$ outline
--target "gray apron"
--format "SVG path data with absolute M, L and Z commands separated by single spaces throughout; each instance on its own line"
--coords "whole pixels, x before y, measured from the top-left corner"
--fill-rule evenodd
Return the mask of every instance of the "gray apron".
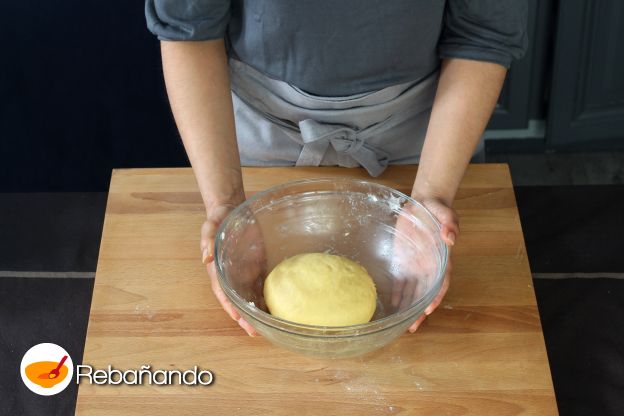
M 246 64 L 230 58 L 230 72 L 237 137 L 242 166 L 324 166 L 363 167 L 373 176 L 379 176 L 389 164 L 409 164 L 418 162 L 423 144 L 437 85 L 438 73 L 434 73 L 424 79 L 391 86 L 378 91 L 343 97 L 322 97 L 311 95 L 285 82 L 270 78 Z

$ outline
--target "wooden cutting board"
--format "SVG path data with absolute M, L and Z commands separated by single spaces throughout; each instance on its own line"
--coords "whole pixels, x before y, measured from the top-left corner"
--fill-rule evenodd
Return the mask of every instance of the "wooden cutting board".
M 191 169 L 134 169 L 113 171 L 102 238 L 83 363 L 99 368 L 137 369 L 144 364 L 156 369 L 188 369 L 196 365 L 214 372 L 215 380 L 211 386 L 137 386 L 80 384 L 77 405 L 78 415 L 257 415 L 415 414 L 420 415 L 557 415 L 557 411 L 547 356 L 510 175 L 507 165 L 470 165 L 454 204 L 460 216 L 462 233 L 453 251 L 454 270 L 451 287 L 440 308 L 412 335 L 406 334 L 389 346 L 364 358 L 331 361 L 303 357 L 275 347 L 261 337 L 249 338 L 221 309 L 211 291 L 198 246 L 199 229 L 205 213 Z M 338 168 L 246 168 L 243 172 L 246 191 L 251 193 L 295 179 L 345 176 L 372 180 L 363 170 Z M 416 166 L 393 166 L 377 181 L 409 194 L 416 172 Z

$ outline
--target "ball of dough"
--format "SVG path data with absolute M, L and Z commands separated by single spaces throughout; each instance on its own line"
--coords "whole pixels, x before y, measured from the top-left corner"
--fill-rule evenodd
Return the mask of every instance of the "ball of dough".
M 285 259 L 274 268 L 268 276 L 264 284 L 264 297 L 269 310 L 274 316 L 297 323 L 322 326 L 343 326 L 361 324 L 370 321 L 376 309 L 376 291 L 374 282 L 364 267 L 345 257 L 323 253 L 308 253 L 298 255 Z

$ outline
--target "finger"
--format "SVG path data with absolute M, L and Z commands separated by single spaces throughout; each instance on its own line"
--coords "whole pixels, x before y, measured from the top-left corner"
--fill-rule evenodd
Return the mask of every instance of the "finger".
M 211 281 L 211 287 L 214 293 L 222 307 L 231 318 L 236 321 L 240 320 L 240 316 L 238 312 L 233 306 L 229 300 L 226 296 L 221 287 L 216 276 L 216 270 L 213 262 L 207 266 Z
M 397 308 L 400 302 L 403 289 L 405 285 L 405 279 L 401 278 L 397 278 L 393 279 L 393 285 L 391 299 L 391 305 L 396 308 Z
M 254 337 L 258 334 L 257 333 L 256 331 L 244 318 L 240 318 L 238 321 L 239 326 L 244 329 L 249 336 Z
M 439 306 L 445 295 L 448 290 L 450 283 L 450 273 L 451 272 L 447 271 L 439 293 L 436 296 L 432 302 L 425 310 L 425 315 L 429 315 Z
M 455 243 L 460 231 L 457 217 L 453 210 L 449 209 L 445 207 L 444 210 L 451 213 L 442 220 L 440 220 L 442 226 L 441 229 L 441 236 L 445 243 L 449 246 L 453 246 Z
M 413 299 L 413 295 L 415 291 L 417 283 L 418 283 L 416 278 L 412 276 L 406 280 L 405 286 L 402 292 L 402 298 L 398 308 L 400 310 L 404 310 L 408 308 L 411 304 Z
M 454 245 L 460 231 L 459 224 L 459 219 L 456 212 L 442 203 L 436 200 L 429 200 L 425 202 L 425 206 L 430 210 L 441 224 L 441 236 L 445 243 L 450 246 Z
M 202 263 L 206 264 L 212 261 L 214 256 L 213 249 L 214 251 L 214 240 L 218 226 L 217 222 L 206 220 L 202 225 L 201 229 L 200 244 L 200 248 L 202 255 Z
M 424 321 L 426 319 L 426 315 L 422 315 L 409 327 L 408 331 L 411 333 L 414 333 Z
M 200 235 L 200 250 L 206 248 L 211 239 L 213 239 L 216 233 L 217 225 L 214 221 L 209 220 L 205 220 L 201 226 Z
M 447 225 L 443 225 L 440 234 L 442 239 L 446 245 L 451 247 L 455 245 L 459 231 L 457 226 L 453 227 Z
M 202 262 L 203 264 L 207 264 L 213 261 L 214 259 L 214 243 L 210 241 L 202 251 Z

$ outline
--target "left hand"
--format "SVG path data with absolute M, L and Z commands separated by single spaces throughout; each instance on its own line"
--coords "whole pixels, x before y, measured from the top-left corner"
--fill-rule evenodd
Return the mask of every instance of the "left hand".
M 452 267 L 450 257 L 450 251 L 456 240 L 459 233 L 459 223 L 457 214 L 454 210 L 437 198 L 423 198 L 419 201 L 437 218 L 441 225 L 441 237 L 449 249 L 449 256 L 442 285 L 438 294 L 424 312 L 409 328 L 410 333 L 415 332 L 425 319 L 429 315 L 439 306 L 449 287 Z M 423 277 L 413 276 L 408 276 L 403 279 L 398 279 L 394 281 L 391 301 L 392 305 L 400 310 L 409 307 L 413 299 L 420 296 L 419 292 L 421 289 L 417 283 Z M 431 264 L 424 264 L 422 256 L 414 256 L 414 253 L 399 253 L 394 254 L 399 257 L 396 261 L 404 266 L 399 266 L 399 269 L 408 270 L 425 270 L 433 268 Z M 396 228 L 401 229 L 401 217 Z M 409 232 L 414 232 L 414 228 L 409 225 Z M 407 228 L 407 223 L 403 225 Z
M 261 309 L 266 309 L 262 295 L 262 276 L 266 275 L 266 254 L 261 230 L 255 221 L 245 228 L 242 234 L 238 236 L 241 244 L 248 244 L 250 247 L 246 255 L 239 259 L 234 263 L 227 266 L 232 288 L 242 296 L 247 302 L 254 302 L 255 306 Z M 257 332 L 240 314 L 227 297 L 220 285 L 213 256 L 215 235 L 220 224 L 235 206 L 234 204 L 223 204 L 207 210 L 207 218 L 201 229 L 200 247 L 202 252 L 202 262 L 206 265 L 208 274 L 211 280 L 211 287 L 218 301 L 229 316 L 250 336 L 256 336 Z M 233 257 L 226 252 L 225 257 Z

